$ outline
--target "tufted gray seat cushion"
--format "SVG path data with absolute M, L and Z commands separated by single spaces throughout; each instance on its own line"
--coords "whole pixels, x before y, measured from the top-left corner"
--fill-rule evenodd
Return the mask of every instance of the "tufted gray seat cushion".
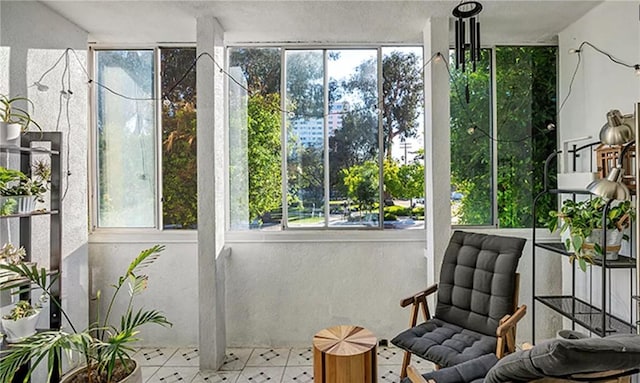
M 400 334 L 392 340 L 393 344 L 423 358 L 434 362 L 444 367 L 454 365 L 496 351 L 496 332 L 500 319 L 505 315 L 513 313 L 516 270 L 526 239 L 455 231 L 452 236 L 444 256 L 438 289 L 436 311 L 433 319 Z
M 434 318 L 408 330 L 398 335 L 393 341 L 397 346 L 416 354 L 443 367 L 451 366 L 489 354 L 494 354 L 496 349 L 496 338 L 472 331 Z

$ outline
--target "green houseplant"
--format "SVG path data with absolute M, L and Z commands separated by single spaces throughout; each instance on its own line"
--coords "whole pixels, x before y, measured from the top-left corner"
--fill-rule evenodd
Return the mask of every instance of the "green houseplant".
M 5 145 L 19 137 L 20 133 L 28 130 L 29 126 L 33 125 L 40 130 L 42 130 L 38 123 L 33 120 L 28 110 L 17 106 L 17 103 L 25 102 L 33 107 L 33 104 L 27 97 L 17 97 L 11 98 L 8 96 L 0 94 L 0 144 Z
M 625 240 L 629 238 L 624 232 L 631 219 L 635 219 L 635 213 L 630 201 L 613 202 L 607 211 L 606 223 L 603 228 L 603 219 L 604 209 L 607 201 L 600 197 L 595 197 L 590 199 L 582 201 L 565 200 L 562 205 L 560 211 L 550 211 L 547 226 L 553 233 L 561 220 L 560 233 L 570 233 L 565 241 L 566 248 L 573 254 L 569 257 L 571 261 L 578 260 L 580 268 L 585 271 L 588 263 L 593 263 L 593 256 L 606 256 L 611 253 L 608 242 L 607 247 L 603 252 L 601 244 L 601 230 L 607 230 L 607 238 Z M 617 250 L 614 245 L 614 255 L 617 256 Z
M 43 197 L 47 190 L 51 175 L 51 169 L 48 163 L 41 161 L 37 161 L 33 166 L 31 178 L 19 170 L 7 169 L 0 166 L 0 215 L 8 215 L 16 212 L 21 213 L 26 213 L 34 211 L 35 201 L 44 202 Z
M 146 267 L 154 262 L 163 250 L 163 246 L 156 245 L 141 252 L 112 286 L 114 290 L 104 315 L 98 314 L 97 321 L 84 330 L 77 329 L 62 308 L 61 302 L 50 294 L 50 288 L 55 281 L 55 276 L 48 277 L 46 269 L 22 263 L 15 265 L 0 265 L 0 269 L 14 273 L 20 278 L 0 284 L 1 289 L 14 289 L 22 286 L 21 290 L 33 288 L 42 289 L 53 304 L 60 308 L 62 314 L 68 323 L 71 331 L 64 329 L 39 332 L 11 346 L 0 354 L 0 382 L 11 382 L 18 369 L 28 361 L 32 362 L 25 379 L 25 383 L 36 367 L 46 362 L 50 378 L 56 364 L 54 360 L 60 360 L 63 353 L 81 356 L 84 366 L 66 376 L 62 382 L 77 383 L 113 383 L 129 379 L 133 373 L 141 380 L 140 371 L 132 357 L 134 351 L 133 344 L 139 340 L 138 335 L 141 326 L 151 323 L 164 326 L 172 325 L 158 310 L 134 309 L 134 298 L 145 290 L 148 282 L 148 277 L 140 272 Z M 113 306 L 123 291 L 128 292 L 126 309 L 121 315 L 118 325 L 112 325 Z M 99 291 L 95 299 L 99 307 L 101 296 Z M 25 288 L 25 279 L 31 284 Z
M 0 250 L 0 264 L 17 264 L 22 261 L 26 254 L 24 247 L 17 248 L 10 243 L 5 243 Z M 4 274 L 0 271 L 0 277 Z

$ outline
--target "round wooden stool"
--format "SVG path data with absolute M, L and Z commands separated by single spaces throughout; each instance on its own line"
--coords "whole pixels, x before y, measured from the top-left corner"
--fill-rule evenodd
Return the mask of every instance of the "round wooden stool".
M 313 339 L 314 358 L 313 362 L 314 368 L 314 383 L 377 383 L 377 371 L 376 350 L 377 338 L 368 330 L 360 326 L 342 325 L 325 329 L 318 332 Z

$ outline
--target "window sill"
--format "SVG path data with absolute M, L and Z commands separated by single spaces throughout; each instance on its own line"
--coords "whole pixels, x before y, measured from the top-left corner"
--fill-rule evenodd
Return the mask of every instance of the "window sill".
M 426 239 L 425 230 L 289 230 L 276 232 L 246 231 L 226 231 L 225 236 L 225 244 L 230 245 L 236 243 L 293 243 L 350 242 L 354 243 L 361 242 L 409 242 L 424 243 Z M 112 243 L 198 243 L 198 230 L 167 230 L 163 231 L 151 229 L 97 229 L 89 235 L 89 244 Z M 532 232 L 531 228 L 508 229 L 465 227 L 451 227 L 451 231 L 458 230 L 498 235 L 522 237 L 530 240 Z M 537 240 L 557 240 L 558 236 L 543 228 L 536 229 Z
M 240 243 L 275 243 L 298 242 L 409 242 L 424 242 L 426 238 L 424 230 L 290 230 L 286 231 L 273 232 L 251 231 L 229 231 L 225 233 L 225 240 L 226 244 Z
M 112 243 L 189 243 L 198 244 L 198 230 L 164 230 L 164 231 L 153 229 L 97 229 L 89 234 L 89 244 Z

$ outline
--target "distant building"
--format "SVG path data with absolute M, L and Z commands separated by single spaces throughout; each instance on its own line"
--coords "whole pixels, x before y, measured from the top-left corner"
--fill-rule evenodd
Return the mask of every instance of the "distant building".
M 312 118 L 302 119 L 294 119 L 292 122 L 293 133 L 298 139 L 299 145 L 306 147 L 312 146 L 317 147 L 322 147 L 324 140 L 323 130 L 324 132 L 323 118 Z M 349 110 L 349 102 L 340 102 L 330 106 L 329 114 L 327 116 L 327 123 L 329 136 L 334 135 L 335 131 L 341 128 L 343 123 L 343 114 Z

